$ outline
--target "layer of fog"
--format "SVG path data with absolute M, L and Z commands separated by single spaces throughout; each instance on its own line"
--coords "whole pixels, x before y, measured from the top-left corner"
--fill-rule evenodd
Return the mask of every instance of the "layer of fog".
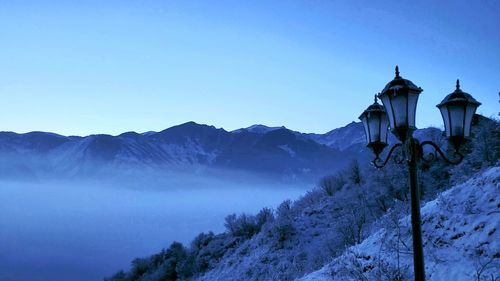
M 197 233 L 210 231 L 219 232 L 224 230 L 224 217 L 230 213 L 250 212 L 255 213 L 264 206 L 274 207 L 284 200 L 298 198 L 310 185 L 278 184 L 243 176 L 215 177 L 171 174 L 157 181 L 150 175 L 138 174 L 124 181 L 116 179 L 104 182 L 84 180 L 16 182 L 0 182 L 0 279 L 16 281 L 101 280 L 120 269 L 127 269 L 132 258 L 150 255 L 166 247 L 173 241 L 188 243 Z

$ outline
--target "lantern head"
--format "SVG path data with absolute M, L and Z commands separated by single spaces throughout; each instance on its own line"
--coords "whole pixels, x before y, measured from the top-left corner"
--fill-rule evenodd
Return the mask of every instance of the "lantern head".
M 388 122 L 387 115 L 382 105 L 377 102 L 377 95 L 375 95 L 375 99 L 374 103 L 367 108 L 359 117 L 363 124 L 367 141 L 367 145 L 375 154 L 378 158 L 379 155 L 387 145 L 387 138 Z
M 381 100 L 387 113 L 391 130 L 401 142 L 403 142 L 412 135 L 415 128 L 416 108 L 419 95 L 423 90 L 422 88 L 418 87 L 412 82 L 410 80 L 404 79 L 400 76 L 398 66 L 396 66 L 395 74 L 395 78 L 389 82 L 378 96 Z
M 470 132 L 472 120 L 477 108 L 482 104 L 475 100 L 470 94 L 463 92 L 460 88 L 460 83 L 457 79 L 456 86 L 456 90 L 452 93 L 446 96 L 441 103 L 437 105 L 441 113 L 445 127 L 445 133 L 447 137 L 453 145 L 455 150 L 459 149 L 464 139 L 468 138 L 470 136 Z

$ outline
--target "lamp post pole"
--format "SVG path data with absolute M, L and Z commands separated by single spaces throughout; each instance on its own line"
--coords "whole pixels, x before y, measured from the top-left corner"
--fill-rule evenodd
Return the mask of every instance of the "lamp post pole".
M 407 141 L 409 152 L 408 166 L 409 170 L 409 179 L 411 203 L 411 215 L 413 248 L 414 268 L 415 280 L 421 281 L 425 281 L 425 270 L 423 248 L 422 241 L 420 207 L 420 192 L 418 182 L 418 173 L 417 166 L 420 155 L 419 142 L 411 136 Z
M 372 163 L 376 168 L 383 168 L 387 163 L 395 149 L 402 148 L 403 158 L 395 158 L 396 163 L 401 164 L 406 159 L 409 172 L 409 183 L 411 202 L 411 215 L 414 269 L 414 276 L 416 281 L 425 281 L 425 270 L 421 227 L 420 204 L 420 193 L 418 183 L 418 164 L 421 160 L 429 162 L 435 159 L 438 153 L 446 163 L 455 165 L 463 161 L 463 156 L 458 150 L 465 139 L 469 137 L 473 115 L 480 103 L 467 93 L 462 91 L 458 79 L 456 85 L 456 90 L 450 94 L 437 106 L 440 110 L 444 121 L 446 136 L 454 149 L 454 159 L 449 159 L 437 144 L 431 141 L 424 141 L 420 142 L 414 137 L 416 108 L 419 94 L 424 91 L 409 80 L 401 78 L 397 65 L 394 79 L 388 83 L 381 93 L 375 96 L 374 103 L 367 108 L 359 117 L 363 124 L 367 141 L 367 146 L 375 153 L 375 158 Z M 388 146 L 387 139 L 387 132 L 389 126 L 393 134 L 401 141 L 391 146 L 384 161 L 380 157 L 381 152 Z M 426 157 L 423 152 L 426 145 L 430 146 L 435 150 Z M 378 97 L 382 100 L 383 106 L 377 103 Z

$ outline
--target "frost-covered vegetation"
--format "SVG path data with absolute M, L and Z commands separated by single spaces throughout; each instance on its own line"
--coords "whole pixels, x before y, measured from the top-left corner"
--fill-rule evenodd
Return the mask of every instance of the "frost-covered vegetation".
M 354 161 L 342 171 L 321 179 L 316 187 L 296 201 L 285 201 L 274 210 L 265 208 L 255 215 L 243 214 L 226 216 L 226 231 L 219 234 L 201 233 L 187 246 L 175 242 L 168 248 L 153 256 L 134 260 L 130 271 L 117 273 L 106 281 L 128 280 L 294 280 L 319 269 L 339 257 L 344 257 L 353 251 L 352 246 L 367 243 L 365 239 L 380 232 L 382 228 L 397 224 L 408 212 L 409 198 L 404 165 L 389 164 L 387 168 L 377 171 L 369 166 Z M 421 164 L 420 184 L 422 200 L 430 201 L 453 185 L 461 183 L 479 171 L 498 164 L 500 141 L 499 122 L 480 117 L 474 129 L 474 139 L 465 147 L 466 159 L 460 166 L 452 167 L 440 160 Z M 406 280 L 411 270 L 401 263 L 397 272 L 393 270 L 394 265 L 381 261 L 378 271 L 387 270 L 388 277 L 374 280 Z M 408 245 L 406 236 L 397 241 L 403 241 L 395 246 L 398 250 L 397 255 L 407 255 L 411 248 L 403 248 Z M 372 280 L 362 272 L 352 280 Z M 397 233 L 402 238 L 407 230 L 401 227 Z M 354 267 L 358 264 L 355 259 L 347 267 Z M 447 218 L 435 218 L 445 225 Z M 442 138 L 434 136 L 434 141 L 443 142 Z M 498 261 L 498 254 L 492 253 L 493 257 Z M 444 270 L 442 266 L 433 270 Z M 467 189 L 467 184 L 462 187 Z
M 427 276 L 426 280 L 488 281 L 500 280 L 500 178 L 500 167 L 496 166 L 476 175 L 471 179 L 444 192 L 436 199 L 427 203 L 422 209 L 422 228 Z M 303 277 L 300 281 L 315 281 L 398 280 L 412 280 L 412 255 L 411 220 L 409 215 L 399 219 L 397 212 L 391 212 L 379 219 L 380 229 L 361 243 L 350 248 L 320 270 Z

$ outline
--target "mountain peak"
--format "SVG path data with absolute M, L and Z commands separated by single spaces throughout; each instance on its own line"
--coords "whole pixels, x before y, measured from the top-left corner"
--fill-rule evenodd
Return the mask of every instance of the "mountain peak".
M 211 125 L 202 124 L 194 122 L 195 121 L 189 121 L 172 127 L 208 127 L 215 128 L 215 126 Z
M 189 121 L 189 122 L 184 123 L 168 128 L 157 133 L 161 135 L 167 132 L 173 132 L 171 131 L 182 132 L 191 132 L 199 130 L 211 130 L 224 131 L 225 133 L 225 130 L 221 128 L 219 129 L 212 125 L 200 124 L 193 121 Z
M 233 133 L 250 132 L 260 134 L 264 134 L 273 131 L 281 129 L 285 129 L 287 128 L 283 126 L 277 127 L 271 127 L 264 125 L 260 124 L 256 124 L 245 128 L 243 128 L 232 131 Z

